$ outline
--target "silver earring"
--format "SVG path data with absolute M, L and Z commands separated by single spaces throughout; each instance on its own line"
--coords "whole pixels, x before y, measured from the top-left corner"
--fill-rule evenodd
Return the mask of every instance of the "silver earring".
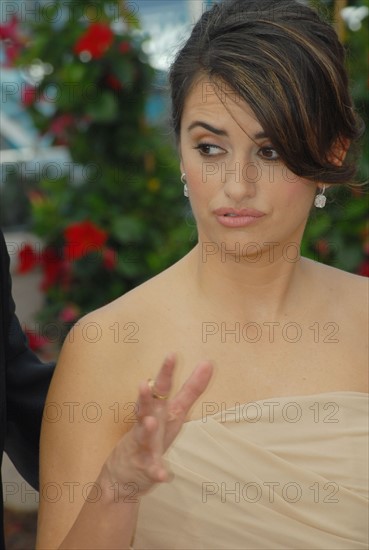
M 184 186 L 183 190 L 184 194 L 185 197 L 189 197 L 188 189 L 186 181 L 186 174 L 184 173 L 182 173 L 181 177 L 181 181 Z
M 315 196 L 314 203 L 315 207 L 320 208 L 324 208 L 326 203 L 326 197 L 324 194 L 326 186 L 324 184 L 323 187 L 318 195 Z

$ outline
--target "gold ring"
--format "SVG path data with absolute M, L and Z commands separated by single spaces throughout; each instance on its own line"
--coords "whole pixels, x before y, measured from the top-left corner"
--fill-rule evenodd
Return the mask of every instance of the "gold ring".
M 164 400 L 168 399 L 168 395 L 161 395 L 155 392 L 154 388 L 155 382 L 153 379 L 149 378 L 148 380 L 148 384 L 153 398 L 158 399 Z

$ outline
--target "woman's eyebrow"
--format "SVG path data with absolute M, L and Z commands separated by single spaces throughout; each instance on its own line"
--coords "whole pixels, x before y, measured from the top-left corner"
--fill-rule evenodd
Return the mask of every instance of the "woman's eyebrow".
M 217 135 L 224 136 L 228 137 L 228 133 L 224 130 L 222 130 L 218 128 L 216 128 L 209 124 L 205 122 L 201 121 L 194 121 L 188 126 L 187 131 L 189 132 L 196 127 L 201 127 Z M 268 137 L 266 133 L 262 130 L 261 131 L 256 133 L 252 138 L 253 139 L 263 139 Z
M 225 131 L 214 127 L 207 123 L 200 121 L 195 121 L 186 129 L 189 131 L 196 127 L 201 127 L 217 135 L 226 136 L 229 134 Z

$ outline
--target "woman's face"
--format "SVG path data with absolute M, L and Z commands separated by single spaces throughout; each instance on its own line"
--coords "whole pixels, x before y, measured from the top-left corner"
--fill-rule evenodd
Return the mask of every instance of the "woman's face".
M 284 165 L 251 109 L 243 100 L 224 86 L 216 91 L 210 82 L 204 77 L 193 87 L 185 103 L 181 124 L 180 145 L 181 169 L 186 175 L 190 202 L 197 225 L 200 242 L 212 243 L 230 249 L 250 243 L 255 243 L 255 249 L 270 249 L 270 242 L 285 246 L 289 243 L 300 243 L 304 229 L 316 191 L 316 184 L 295 175 Z

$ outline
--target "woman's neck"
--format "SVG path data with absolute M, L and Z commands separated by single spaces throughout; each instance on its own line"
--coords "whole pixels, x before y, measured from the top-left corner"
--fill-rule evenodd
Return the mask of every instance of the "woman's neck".
M 267 249 L 248 257 L 238 255 L 225 250 L 217 249 L 209 243 L 200 243 L 187 255 L 189 274 L 194 281 L 194 291 L 200 301 L 210 305 L 212 310 L 227 317 L 233 317 L 237 319 L 276 319 L 284 316 L 294 310 L 301 309 L 301 297 L 306 295 L 306 291 L 308 262 L 299 256 L 299 250 L 289 250 Z

